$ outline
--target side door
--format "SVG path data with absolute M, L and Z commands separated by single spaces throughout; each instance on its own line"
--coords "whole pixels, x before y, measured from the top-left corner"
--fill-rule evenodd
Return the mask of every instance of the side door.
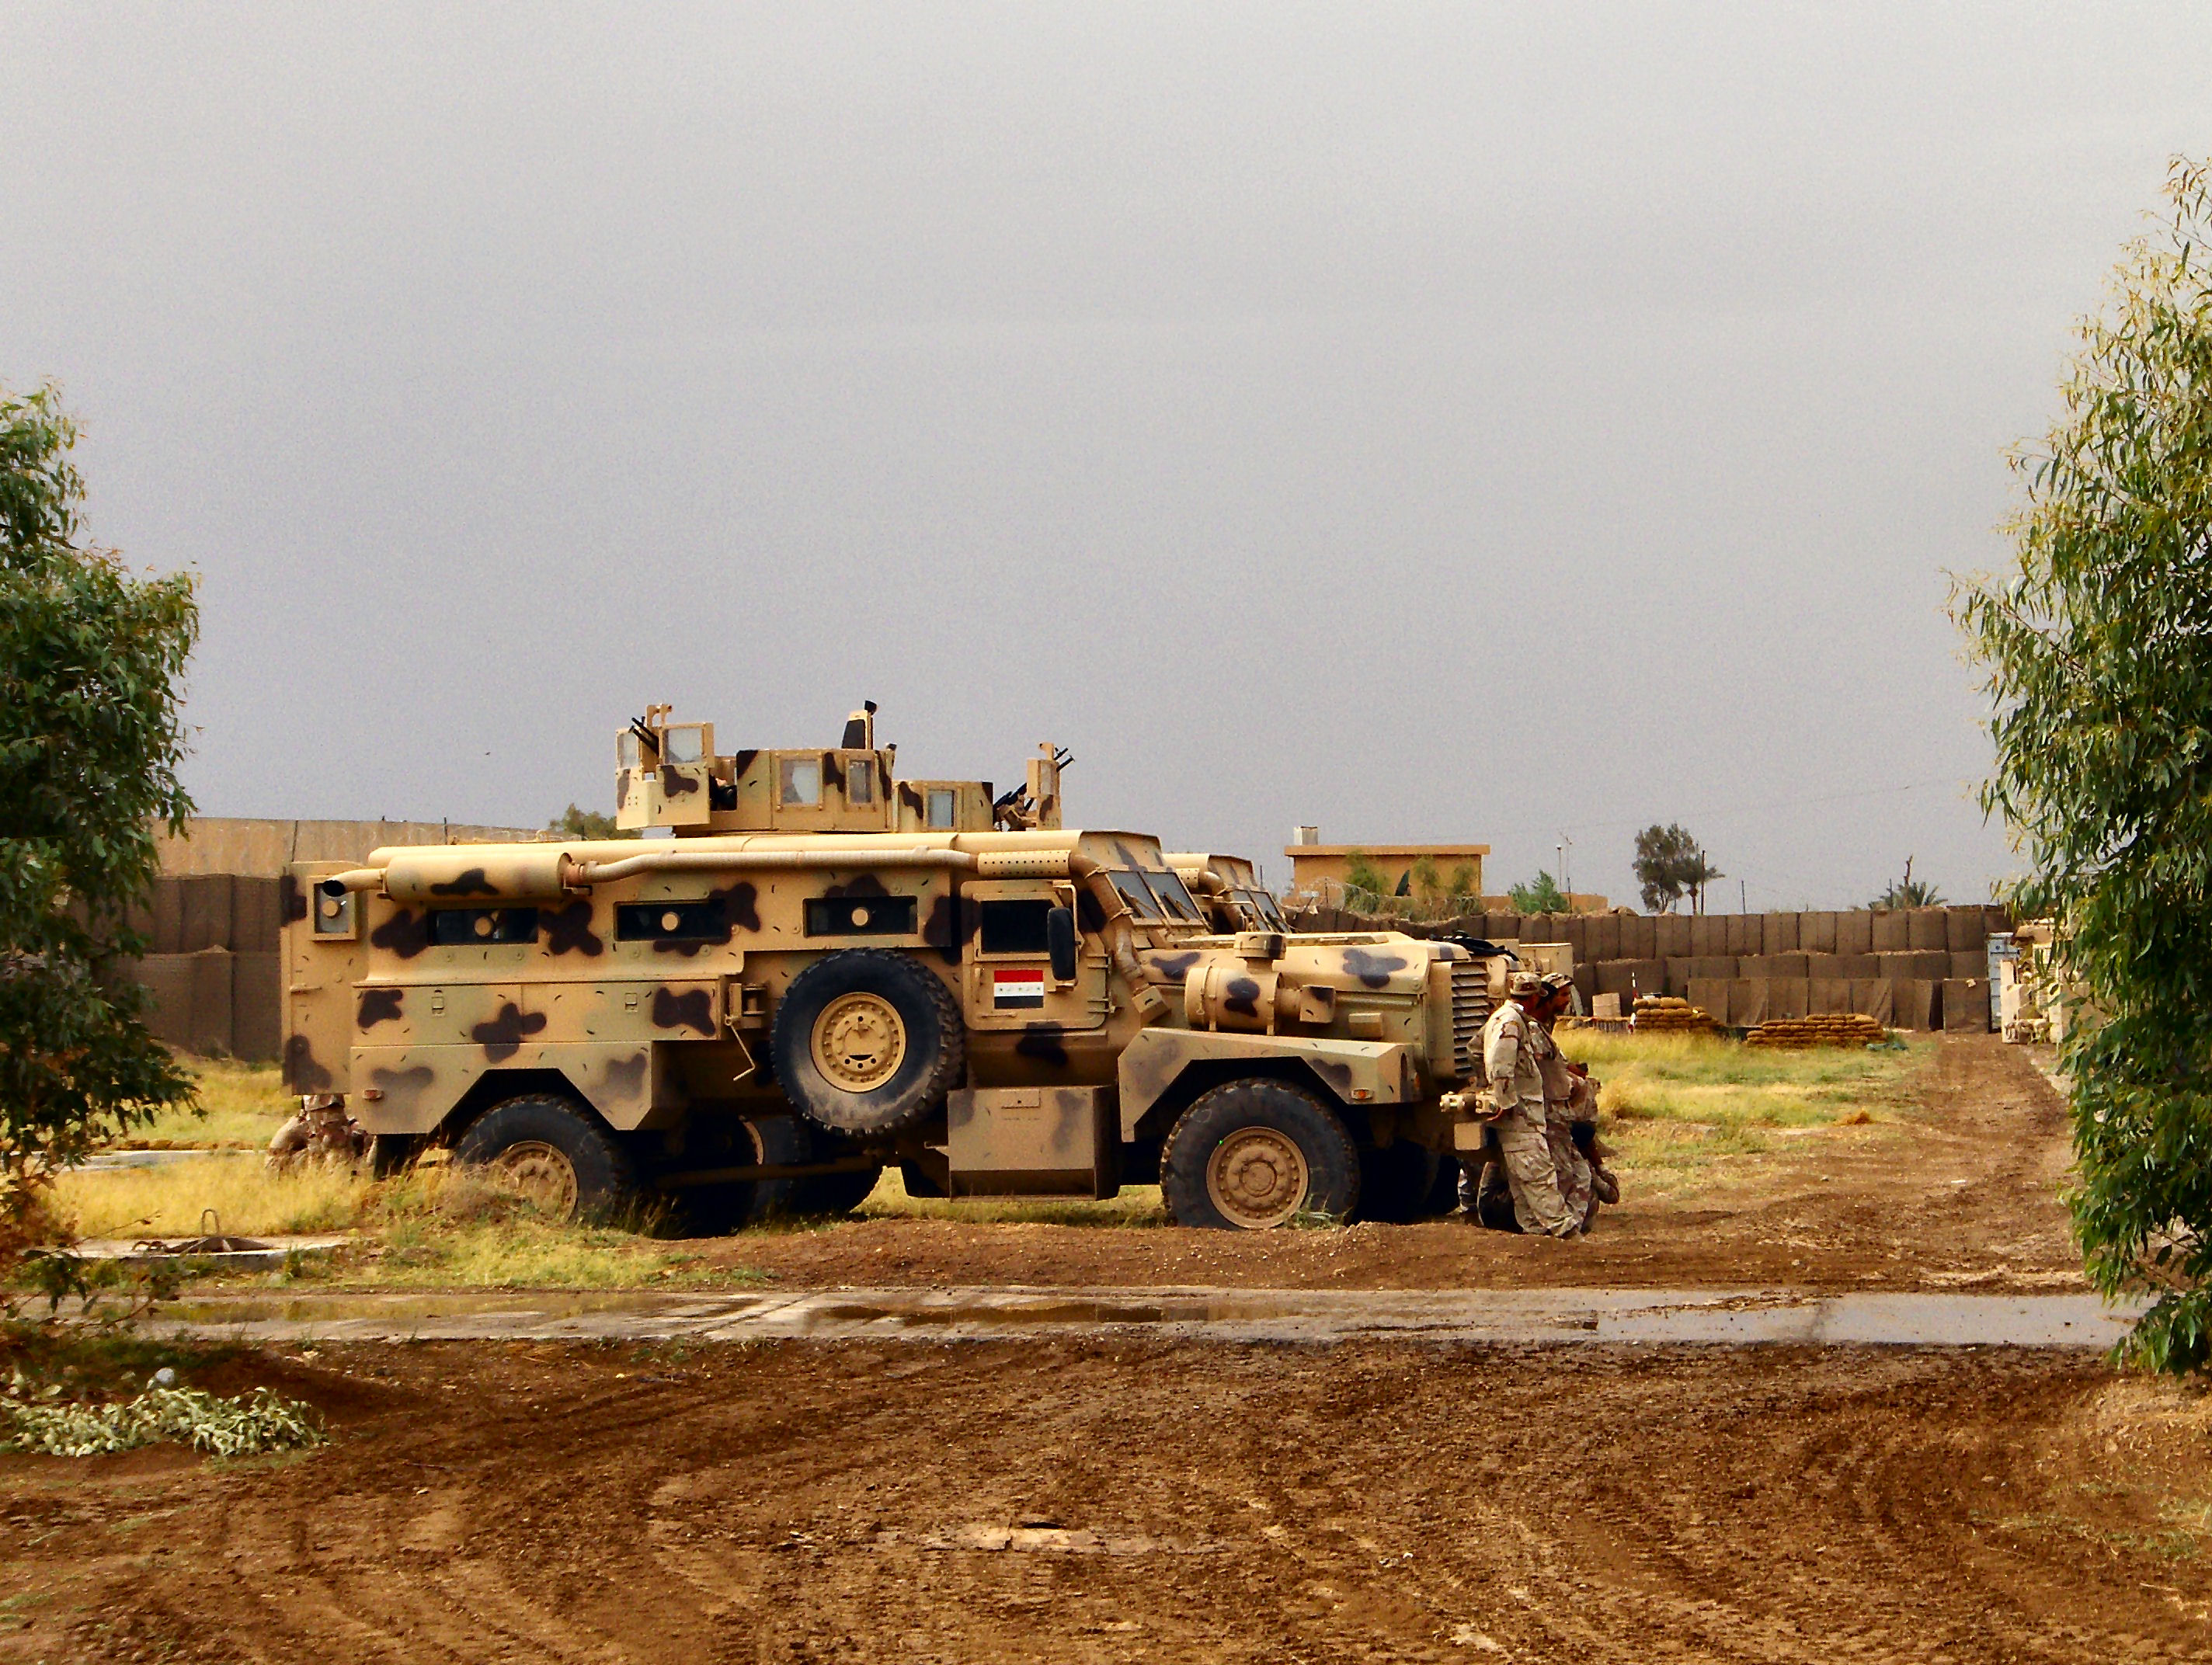
M 1050 962 L 1050 914 L 1055 908 L 1074 908 L 1073 884 L 1040 880 L 998 880 L 972 882 L 961 888 L 963 911 L 973 910 L 975 927 L 963 970 L 963 1004 L 969 1028 L 977 1031 L 1019 1031 L 1046 1023 L 1067 1031 L 1100 1029 L 1109 1016 L 1106 952 L 1095 940 L 1078 937 L 1073 977 L 1057 977 Z

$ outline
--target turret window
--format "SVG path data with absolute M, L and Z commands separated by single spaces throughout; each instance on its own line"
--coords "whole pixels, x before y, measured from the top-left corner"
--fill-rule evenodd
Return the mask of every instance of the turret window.
M 821 801 L 822 781 L 820 763 L 817 759 L 786 758 L 779 762 L 779 801 L 784 806 L 817 806 Z

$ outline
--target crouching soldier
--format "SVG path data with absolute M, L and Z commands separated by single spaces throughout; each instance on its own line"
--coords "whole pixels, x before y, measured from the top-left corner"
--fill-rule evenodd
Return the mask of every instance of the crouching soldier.
M 1573 981 L 1570 975 L 1556 971 L 1542 978 L 1543 996 L 1538 1006 L 1530 1046 L 1536 1050 L 1543 1085 L 1547 1141 L 1564 1203 L 1571 1218 L 1586 1231 L 1595 1214 L 1595 1175 L 1589 1160 L 1573 1133 L 1576 1121 L 1595 1121 L 1595 1088 L 1586 1073 L 1564 1058 L 1553 1029 L 1572 1000 Z
M 283 1171 L 319 1161 L 355 1163 L 367 1152 L 368 1137 L 347 1113 L 342 1095 L 316 1094 L 301 1097 L 300 1112 L 283 1125 L 272 1139 L 264 1161 L 271 1170 Z
M 1546 994 L 1541 981 L 1534 972 L 1515 972 L 1508 981 L 1508 998 L 1489 1016 L 1480 1042 L 1488 1085 L 1486 1092 L 1517 1222 L 1522 1231 L 1568 1238 L 1581 1235 L 1582 1214 L 1569 1212 L 1547 1135 L 1545 1082 L 1541 1065 L 1551 1042 L 1531 1014 L 1540 1010 Z

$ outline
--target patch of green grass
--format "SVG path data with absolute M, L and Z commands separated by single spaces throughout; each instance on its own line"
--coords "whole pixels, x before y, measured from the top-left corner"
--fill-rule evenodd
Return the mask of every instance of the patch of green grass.
M 1599 1103 L 1604 1137 L 1619 1152 L 1618 1166 L 1663 1179 L 1707 1177 L 1728 1158 L 1761 1156 L 1784 1146 L 1789 1131 L 1891 1121 L 1909 1099 L 1905 1082 L 1924 1061 L 1932 1042 L 1917 1040 L 1902 1049 L 1825 1048 L 1788 1050 L 1747 1048 L 1727 1037 L 1673 1035 L 1644 1036 L 1571 1030 L 1560 1036 L 1564 1050 L 1602 1083 Z
M 763 1282 L 763 1275 L 747 1267 L 713 1267 L 685 1245 L 645 1235 L 658 1221 L 649 1214 L 613 1224 L 549 1219 L 526 1200 L 466 1170 L 423 1167 L 370 1188 L 361 1204 L 361 1221 L 378 1248 L 338 1261 L 331 1270 L 336 1279 L 393 1287 L 532 1287 L 739 1286 Z
M 898 1170 L 891 1168 L 855 1212 L 871 1218 L 902 1218 L 953 1220 L 971 1223 L 1036 1224 L 1097 1226 L 1153 1226 L 1169 1224 L 1158 1185 L 1124 1186 L 1115 1197 L 1099 1200 L 1010 1197 L 944 1200 L 909 1197 Z
M 21 1377 L 40 1391 L 56 1385 L 72 1395 L 137 1391 L 161 1368 L 170 1367 L 186 1376 L 234 1357 L 241 1350 L 231 1344 L 145 1338 L 130 1331 L 15 1322 L 0 1324 L 0 1378 Z
M 356 1241 L 329 1255 L 294 1255 L 276 1274 L 247 1274 L 258 1284 L 403 1287 L 536 1287 L 732 1286 L 760 1282 L 761 1275 L 745 1267 L 712 1266 L 687 1245 L 652 1236 L 660 1222 L 652 1210 L 614 1222 L 576 1223 L 545 1218 L 526 1200 L 468 1170 L 434 1164 L 380 1182 L 348 1169 L 313 1164 L 273 1173 L 257 1153 L 222 1153 L 153 1168 L 69 1172 L 56 1180 L 57 1205 L 82 1237 L 184 1237 L 199 1231 L 203 1210 L 213 1208 L 225 1233 L 258 1237 L 352 1231 Z M 186 1261 L 173 1268 L 188 1283 L 240 1276 Z
M 2049 1512 L 1994 1518 L 1976 1511 L 1969 1517 L 2002 1531 L 2016 1534 L 2044 1534 L 2106 1547 L 2111 1550 L 2140 1553 L 2170 1560 L 2194 1560 L 2202 1547 L 2195 1531 L 2181 1526 L 2160 1532 L 2098 1526 L 2063 1514 Z

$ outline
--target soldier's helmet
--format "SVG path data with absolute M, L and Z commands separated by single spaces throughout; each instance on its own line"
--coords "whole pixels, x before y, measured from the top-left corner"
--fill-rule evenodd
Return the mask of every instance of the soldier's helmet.
M 1541 986 L 1547 994 L 1560 993 L 1573 988 L 1574 979 L 1571 974 L 1561 971 L 1556 971 L 1545 975 L 1541 979 Z
M 1509 976 L 1507 985 L 1507 996 L 1516 1000 L 1537 999 L 1544 993 L 1543 980 L 1534 971 L 1516 971 Z

